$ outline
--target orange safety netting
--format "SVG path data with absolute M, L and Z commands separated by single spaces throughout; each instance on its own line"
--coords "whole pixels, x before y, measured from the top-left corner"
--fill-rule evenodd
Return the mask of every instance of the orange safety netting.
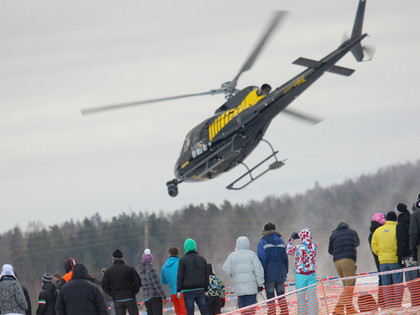
M 361 276 L 357 277 L 357 284 L 354 286 L 348 286 L 344 287 L 341 280 L 349 278 L 320 280 L 314 285 L 302 289 L 289 292 L 283 295 L 269 300 L 263 301 L 251 306 L 227 312 L 224 314 L 241 315 L 262 315 L 305 314 L 305 315 L 318 314 L 420 314 L 420 278 L 397 284 L 382 286 L 378 286 L 376 273 L 368 278 Z M 395 273 L 403 272 L 406 270 L 403 269 L 390 272 Z M 380 274 L 389 274 L 389 272 L 379 273 Z M 419 267 L 416 267 L 416 272 Z

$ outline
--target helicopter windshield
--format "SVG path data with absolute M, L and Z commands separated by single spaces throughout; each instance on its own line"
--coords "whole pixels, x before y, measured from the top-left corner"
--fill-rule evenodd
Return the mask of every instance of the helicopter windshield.
M 187 151 L 190 146 L 195 144 L 202 140 L 203 140 L 205 131 L 207 129 L 203 128 L 205 127 L 206 120 L 197 126 L 192 129 L 187 135 L 184 142 L 183 148 L 183 152 Z

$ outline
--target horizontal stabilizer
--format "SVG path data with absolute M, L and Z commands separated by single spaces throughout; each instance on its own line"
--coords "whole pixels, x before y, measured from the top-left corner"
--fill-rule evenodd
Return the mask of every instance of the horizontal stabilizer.
M 293 63 L 298 65 L 316 69 L 321 67 L 322 63 L 318 61 L 306 58 L 301 57 L 296 60 Z M 343 67 L 338 66 L 333 66 L 325 71 L 337 74 L 346 76 L 350 76 L 355 70 Z

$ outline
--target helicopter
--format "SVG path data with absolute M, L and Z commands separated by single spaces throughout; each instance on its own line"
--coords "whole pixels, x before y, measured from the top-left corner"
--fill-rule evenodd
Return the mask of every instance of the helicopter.
M 236 88 L 238 80 L 242 73 L 250 69 L 268 40 L 287 13 L 286 11 L 276 11 L 272 20 L 254 49 L 233 80 L 223 83 L 220 88 L 204 92 L 166 97 L 154 99 L 86 108 L 81 110 L 83 115 L 91 114 L 105 111 L 183 98 L 207 95 L 224 94 L 227 101 L 215 110 L 214 115 L 195 126 L 186 136 L 178 159 L 174 167 L 175 178 L 166 183 L 169 195 L 175 198 L 178 194 L 178 184 L 185 182 L 198 182 L 210 180 L 230 170 L 240 164 L 245 166 L 246 172 L 231 183 L 226 188 L 232 190 L 241 190 L 269 171 L 278 169 L 285 165 L 285 160 L 276 159 L 278 153 L 267 140 L 263 139 L 265 133 L 274 117 L 281 112 L 289 114 L 311 123 L 317 123 L 321 121 L 316 117 L 286 108 L 291 103 L 326 72 L 347 76 L 351 75 L 355 70 L 338 66 L 335 64 L 350 51 L 358 62 L 364 61 L 368 48 L 361 45 L 362 40 L 366 37 L 367 33 L 362 34 L 363 21 L 365 12 L 366 0 L 359 0 L 351 36 L 347 39 L 336 49 L 320 60 L 315 60 L 301 57 L 294 61 L 294 64 L 306 67 L 306 69 L 282 85 L 271 91 L 269 84 L 264 84 L 259 88 L 255 86 L 250 86 L 240 90 Z M 268 144 L 271 150 L 269 155 L 254 166 L 250 168 L 243 162 L 257 146 L 261 141 Z M 268 167 L 256 176 L 254 174 L 264 163 L 270 163 Z

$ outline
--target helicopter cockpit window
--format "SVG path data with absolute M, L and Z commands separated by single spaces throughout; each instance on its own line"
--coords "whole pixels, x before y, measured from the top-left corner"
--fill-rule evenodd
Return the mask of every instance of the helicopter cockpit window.
M 192 129 L 187 135 L 184 142 L 183 148 L 183 152 L 185 152 L 190 146 L 195 144 L 201 140 L 202 140 L 204 136 L 204 132 L 205 128 L 204 127 L 206 122 L 202 122 L 197 126 Z

